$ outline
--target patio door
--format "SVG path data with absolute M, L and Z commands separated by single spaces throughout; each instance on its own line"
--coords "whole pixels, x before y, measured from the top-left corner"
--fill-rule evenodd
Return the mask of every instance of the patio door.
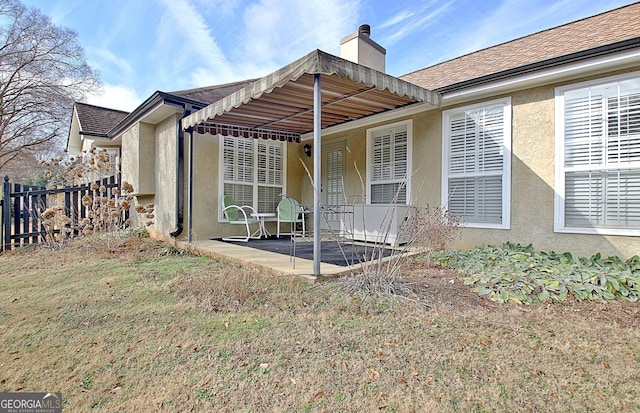
M 346 204 L 345 188 L 347 187 L 345 174 L 346 170 L 346 141 L 343 140 L 322 145 L 322 173 L 321 200 L 322 204 L 330 207 Z M 321 228 L 334 231 L 340 231 L 340 216 L 336 214 L 327 213 L 321 221 Z

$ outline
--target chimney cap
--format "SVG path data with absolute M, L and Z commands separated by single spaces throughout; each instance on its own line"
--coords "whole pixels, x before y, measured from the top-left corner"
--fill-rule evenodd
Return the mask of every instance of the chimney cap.
M 364 35 L 362 36 L 370 37 L 371 30 L 370 25 L 367 24 L 363 24 L 359 26 L 358 30 L 359 34 Z

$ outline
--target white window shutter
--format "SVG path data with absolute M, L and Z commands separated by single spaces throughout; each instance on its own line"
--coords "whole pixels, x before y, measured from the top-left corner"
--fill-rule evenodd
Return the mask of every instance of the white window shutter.
M 256 207 L 258 212 L 263 212 L 276 213 L 277 205 L 281 199 L 281 195 L 283 192 L 283 188 L 279 187 L 269 186 L 258 186 L 258 203 Z
M 479 128 L 477 137 L 478 141 L 477 152 L 478 150 L 478 164 L 477 168 L 478 172 L 496 171 L 500 172 L 503 170 L 504 156 L 504 111 L 503 106 L 493 106 L 485 110 L 478 119 Z
M 568 167 L 583 165 L 598 165 L 603 163 L 603 138 L 604 130 L 603 107 L 603 99 L 601 95 L 596 95 L 592 96 L 589 94 L 579 93 L 574 97 L 570 95 L 565 98 L 565 165 Z
M 622 80 L 569 88 L 561 92 L 564 102 L 561 116 L 564 123 L 564 158 L 559 166 L 564 182 L 564 193 L 558 199 L 562 206 L 564 228 L 586 231 L 631 230 L 640 230 L 640 79 L 621 76 Z
M 284 191 L 284 161 L 283 157 L 284 151 L 284 142 L 238 137 L 224 136 L 222 145 L 223 181 L 223 195 L 231 196 L 239 204 L 252 206 L 260 212 L 274 212 L 281 195 Z
M 449 174 L 460 174 L 474 170 L 476 152 L 475 149 L 475 136 L 476 128 L 474 120 L 462 112 L 451 117 L 450 126 L 450 136 L 449 151 L 450 155 L 449 170 Z
M 605 219 L 605 225 L 614 226 L 640 227 L 640 171 L 621 170 L 621 171 L 609 172 L 606 177 L 606 184 L 608 191 L 611 195 L 607 197 L 605 208 L 606 212 Z
M 409 145 L 407 124 L 401 124 L 381 129 L 372 132 L 371 139 L 370 179 L 369 191 L 371 203 L 376 204 L 399 203 L 403 204 L 407 202 L 406 184 L 410 174 L 409 169 Z
M 325 188 L 326 194 L 326 201 L 328 205 L 339 205 L 345 202 L 344 198 L 343 177 L 344 172 L 343 169 L 343 153 L 342 149 L 333 150 L 327 151 L 327 161 L 326 159 L 327 169 L 326 173 L 327 181 L 326 179 L 327 188 Z
M 454 213 L 462 215 L 467 222 L 496 224 L 502 222 L 502 175 L 495 176 L 464 178 L 450 178 L 449 183 L 449 194 L 448 209 Z
M 233 198 L 237 205 L 246 205 L 253 206 L 253 186 L 244 184 L 236 183 L 224 183 L 224 195 L 229 196 Z
M 506 125 L 505 112 L 509 107 L 505 101 L 496 103 L 490 103 L 484 106 L 477 106 L 457 109 L 445 112 L 446 139 L 444 143 L 447 156 L 447 167 L 444 173 L 445 183 L 443 189 L 447 192 L 442 195 L 447 197 L 447 210 L 460 215 L 466 223 L 476 224 L 505 225 L 504 181 L 507 175 L 505 140 L 511 138 L 507 133 L 512 125 Z

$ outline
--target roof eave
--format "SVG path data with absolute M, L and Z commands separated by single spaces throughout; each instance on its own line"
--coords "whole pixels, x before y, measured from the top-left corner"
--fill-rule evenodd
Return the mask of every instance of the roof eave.
M 442 107 L 447 107 L 458 104 L 512 93 L 518 91 L 548 85 L 573 83 L 594 76 L 600 76 L 625 70 L 632 70 L 640 67 L 640 47 L 594 58 L 577 61 L 515 76 L 452 91 L 443 94 Z
M 79 133 L 83 140 L 86 136 L 87 138 L 102 139 L 107 139 L 109 138 L 108 134 L 104 133 L 90 132 L 86 132 L 81 130 Z
M 154 110 L 160 105 L 165 104 L 180 107 L 185 107 L 186 105 L 190 105 L 195 108 L 204 108 L 207 104 L 203 102 L 182 97 L 159 91 L 156 91 L 118 124 L 107 133 L 107 136 L 112 139 L 116 137 L 134 124 L 140 119 L 150 112 Z
M 640 47 L 640 37 L 636 37 L 630 39 L 576 52 L 571 54 L 556 57 L 513 68 L 483 76 L 459 82 L 435 89 L 438 93 L 446 94 L 473 87 L 503 80 L 565 65 L 625 51 Z
M 74 103 L 72 111 L 71 119 L 69 123 L 69 130 L 67 134 L 67 140 L 65 150 L 68 153 L 71 149 L 72 141 L 75 136 L 72 136 L 74 124 L 80 126 L 80 123 L 75 103 Z M 80 140 L 80 137 L 78 133 L 78 140 Z M 77 144 L 77 142 L 73 142 L 73 143 Z

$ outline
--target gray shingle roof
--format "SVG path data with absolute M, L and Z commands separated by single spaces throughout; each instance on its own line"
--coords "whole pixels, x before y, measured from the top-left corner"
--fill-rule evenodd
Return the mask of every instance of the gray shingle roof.
M 128 112 L 100 107 L 76 101 L 75 106 L 78 116 L 82 134 L 93 135 L 104 135 L 127 116 Z
M 630 39 L 640 37 L 640 2 L 629 5 L 520 38 L 475 52 L 401 76 L 400 78 L 431 90 L 436 90 L 446 86 L 515 68 Z
M 258 79 L 249 79 L 245 80 L 224 84 L 177 91 L 171 92 L 167 93 L 176 96 L 209 104 L 213 103 L 253 82 Z

